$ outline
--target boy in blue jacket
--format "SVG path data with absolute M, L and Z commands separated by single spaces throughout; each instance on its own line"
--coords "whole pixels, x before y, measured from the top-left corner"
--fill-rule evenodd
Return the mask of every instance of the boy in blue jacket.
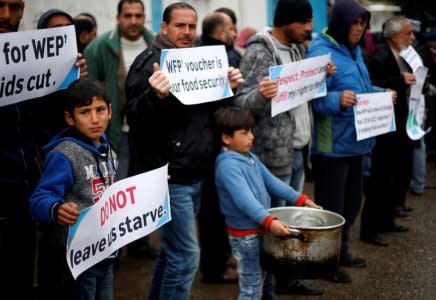
M 64 117 L 70 127 L 64 130 L 43 148 L 48 152 L 44 165 L 44 170 L 41 178 L 29 201 L 31 214 L 33 219 L 41 222 L 42 232 L 39 251 L 39 279 L 40 299 L 113 299 L 113 258 L 108 258 L 92 267 L 83 273 L 74 281 L 66 261 L 66 242 L 69 225 L 76 223 L 80 210 L 92 205 L 98 201 L 105 189 L 115 181 L 118 163 L 115 152 L 111 148 L 104 134 L 111 116 L 111 106 L 104 87 L 100 82 L 90 79 L 79 79 L 71 84 L 67 91 Z
M 288 225 L 268 213 L 267 209 L 270 208 L 271 200 L 270 195 L 278 198 L 287 200 L 288 204 L 303 206 L 315 207 L 315 203 L 305 195 L 297 192 L 290 186 L 284 183 L 272 174 L 258 158 L 257 156 L 250 152 L 254 137 L 252 130 L 255 121 L 248 111 L 238 107 L 226 107 L 218 110 L 215 114 L 215 120 L 223 148 L 216 161 L 215 178 L 218 193 L 220 200 L 220 207 L 225 219 L 232 252 L 238 263 L 238 269 L 240 293 L 238 299 L 260 299 L 262 295 L 262 272 L 259 261 L 260 243 L 260 237 L 259 233 L 262 228 L 280 236 L 285 236 L 290 234 Z

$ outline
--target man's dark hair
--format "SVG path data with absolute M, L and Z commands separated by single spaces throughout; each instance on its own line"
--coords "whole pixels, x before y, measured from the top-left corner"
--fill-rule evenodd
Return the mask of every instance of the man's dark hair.
M 74 23 L 77 35 L 79 35 L 83 32 L 91 33 L 94 27 L 94 26 L 93 22 L 89 19 L 81 18 L 77 19 L 74 19 Z
M 83 13 L 79 13 L 74 19 L 76 20 L 77 19 L 82 19 L 86 18 L 90 20 L 93 24 L 94 27 L 97 27 L 97 21 L 95 17 L 95 16 L 90 13 L 85 12 L 81 12 Z
M 238 24 L 237 23 L 237 18 L 235 12 L 231 9 L 226 7 L 223 7 L 216 9 L 215 12 L 220 12 L 225 14 L 229 16 L 231 19 L 234 25 Z
M 171 14 L 173 10 L 178 9 L 188 9 L 193 10 L 197 15 L 197 12 L 194 7 L 187 3 L 183 2 L 175 2 L 177 3 L 173 3 L 166 7 L 163 13 L 163 22 L 169 24 L 171 20 Z
M 117 11 L 118 15 L 120 15 L 124 4 L 126 3 L 131 4 L 138 3 L 142 5 L 143 11 L 145 11 L 145 7 L 142 1 L 140 0 L 120 0 L 117 7 Z
M 224 107 L 217 110 L 214 115 L 216 128 L 218 135 L 225 134 L 233 137 L 234 132 L 242 129 L 249 130 L 253 128 L 255 123 L 254 119 L 249 111 L 240 107 L 230 106 L 228 107 Z
M 109 106 L 110 102 L 109 98 L 107 94 L 105 84 L 97 80 L 89 78 L 84 79 L 79 79 L 70 84 L 66 91 L 65 111 L 69 112 L 72 117 L 74 114 L 74 109 L 80 107 L 91 105 L 94 96 L 95 97 L 102 100 Z
M 204 18 L 202 24 L 202 33 L 203 37 L 210 37 L 216 29 L 218 27 L 224 27 L 225 25 L 225 21 L 223 16 L 218 13 L 212 13 Z

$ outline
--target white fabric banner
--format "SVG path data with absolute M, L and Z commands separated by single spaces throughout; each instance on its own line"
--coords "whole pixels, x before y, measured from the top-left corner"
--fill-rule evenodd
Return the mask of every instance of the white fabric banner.
M 321 97 L 326 95 L 326 75 L 327 65 L 330 60 L 330 55 L 322 55 L 282 65 L 269 67 L 269 76 L 271 80 L 277 81 L 279 85 L 278 89 L 278 93 L 276 97 L 272 98 L 271 109 L 271 113 L 272 117 L 289 110 L 315 98 Z
M 79 77 L 79 69 L 74 66 L 77 58 L 77 51 L 76 36 L 74 26 L 65 26 L 51 29 L 46 29 L 0 34 L 0 107 L 29 99 L 40 97 L 54 92 L 57 90 L 65 88 L 73 81 Z
M 167 180 L 168 172 L 168 165 L 160 168 L 116 182 L 107 188 L 98 202 L 80 212 L 79 218 L 75 224 L 70 226 L 67 247 L 66 260 L 74 278 L 78 277 L 81 273 L 109 256 L 118 249 L 131 242 L 149 234 L 171 220 L 170 206 Z
M 168 75 L 171 85 L 171 93 L 185 105 L 189 105 L 205 103 L 219 100 L 233 96 L 233 92 L 228 79 L 228 60 L 226 51 L 224 46 L 202 46 L 204 47 L 169 49 L 163 49 L 161 53 L 160 63 L 160 67 L 163 72 Z
M 355 127 L 356 129 L 357 141 L 394 131 L 396 130 L 394 109 L 392 99 L 392 92 L 382 92 L 384 93 L 379 93 L 357 94 L 356 97 L 358 102 L 354 107 Z

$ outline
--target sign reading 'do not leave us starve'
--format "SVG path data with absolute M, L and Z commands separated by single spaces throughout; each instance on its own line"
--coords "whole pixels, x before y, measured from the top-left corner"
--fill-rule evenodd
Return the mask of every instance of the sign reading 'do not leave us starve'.
M 180 101 L 186 105 L 200 104 L 219 100 L 233 96 L 233 92 L 230 86 L 228 78 L 228 60 L 226 51 L 224 46 L 203 46 L 203 47 L 168 49 L 163 49 L 161 53 L 160 64 L 160 68 L 169 78 L 171 86 L 171 93 Z
M 87 208 L 82 210 L 76 223 L 69 228 L 66 257 L 68 265 L 74 278 L 78 277 L 81 273 L 109 256 L 123 246 L 156 230 L 171 220 L 167 176 L 168 178 L 168 165 L 154 170 L 118 181 L 107 188 L 98 202 Z
M 38 98 L 64 88 L 79 77 L 79 69 L 74 66 L 77 58 L 77 50 L 76 37 L 74 25 L 55 28 L 18 32 L 0 34 L 0 107 L 16 103 L 33 98 Z

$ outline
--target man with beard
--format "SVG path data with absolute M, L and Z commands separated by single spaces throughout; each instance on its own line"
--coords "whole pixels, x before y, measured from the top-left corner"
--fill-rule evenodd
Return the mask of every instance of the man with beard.
M 199 209 L 202 183 L 208 167 L 219 146 L 212 132 L 212 117 L 216 109 L 222 105 L 223 101 L 218 101 L 193 105 L 183 105 L 170 91 L 171 84 L 168 78 L 159 68 L 161 49 L 184 48 L 192 47 L 196 36 L 197 14 L 192 6 L 183 2 L 177 2 L 170 5 L 164 10 L 160 33 L 151 46 L 139 55 L 131 67 L 126 82 L 127 107 L 126 111 L 130 127 L 129 140 L 135 161 L 135 172 L 139 173 L 168 164 L 170 201 L 172 221 L 160 228 L 160 251 L 156 262 L 149 299 L 189 299 L 190 290 L 198 267 L 200 250 L 198 245 L 195 220 Z M 237 87 L 243 80 L 239 70 L 230 66 L 228 73 L 231 88 Z
M 396 213 L 395 208 L 399 206 L 404 209 L 407 191 L 411 176 L 412 169 L 413 149 L 416 143 L 410 139 L 406 131 L 406 125 L 409 112 L 409 99 L 411 86 L 416 83 L 416 78 L 407 62 L 399 55 L 400 51 L 410 46 L 415 39 L 410 20 L 402 16 L 395 16 L 386 21 L 383 34 L 387 41 L 377 48 L 369 62 L 368 68 L 373 82 L 381 87 L 392 89 L 397 93 L 398 97 L 394 107 L 395 115 L 396 131 L 377 136 L 376 143 L 371 155 L 371 170 L 368 182 L 364 207 L 362 213 L 360 239 L 366 242 L 380 246 L 387 246 L 389 242 L 382 233 L 386 232 L 407 232 L 409 227 L 395 222 Z

